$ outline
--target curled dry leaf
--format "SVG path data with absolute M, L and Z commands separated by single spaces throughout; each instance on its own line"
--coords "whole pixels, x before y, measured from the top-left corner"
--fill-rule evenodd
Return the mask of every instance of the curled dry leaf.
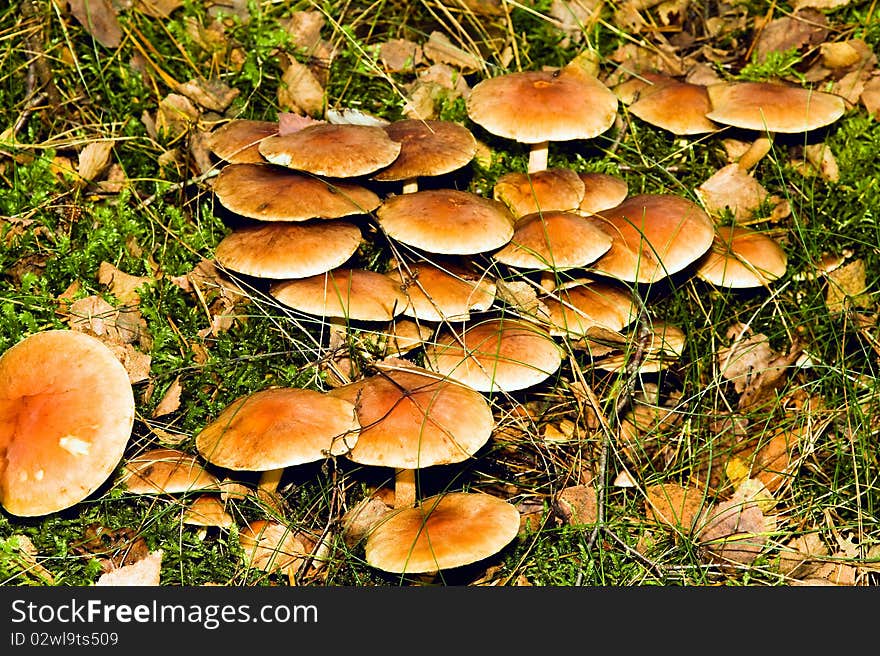
M 344 542 L 350 549 L 366 537 L 373 527 L 394 508 L 377 496 L 370 496 L 364 498 L 351 508 L 345 512 L 342 518 L 342 536 Z
M 153 282 L 153 278 L 142 276 L 136 276 L 126 273 L 107 261 L 103 261 L 99 266 L 98 275 L 98 282 L 107 287 L 118 301 L 126 305 L 137 305 L 140 301 L 138 289 L 145 285 Z

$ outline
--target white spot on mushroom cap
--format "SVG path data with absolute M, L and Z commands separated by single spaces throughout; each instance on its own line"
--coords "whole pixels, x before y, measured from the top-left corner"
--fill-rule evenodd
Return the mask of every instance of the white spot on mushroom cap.
M 79 456 L 88 455 L 90 448 L 90 443 L 73 435 L 69 435 L 59 438 L 59 446 L 66 451 L 75 456 Z

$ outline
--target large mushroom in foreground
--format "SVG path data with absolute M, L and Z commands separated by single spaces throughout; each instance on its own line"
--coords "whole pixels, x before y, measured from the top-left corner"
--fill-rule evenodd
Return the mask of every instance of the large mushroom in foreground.
M 98 339 L 84 333 L 66 330 L 49 330 L 28 336 L 0 355 L 0 502 L 8 512 L 18 516 L 42 516 L 65 509 L 85 499 L 104 483 L 120 463 L 131 434 L 135 413 L 135 400 L 127 371 L 111 350 Z

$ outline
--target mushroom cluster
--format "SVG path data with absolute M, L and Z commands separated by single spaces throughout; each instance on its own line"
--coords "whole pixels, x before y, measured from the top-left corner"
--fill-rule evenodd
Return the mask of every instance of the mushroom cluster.
M 673 192 L 630 194 L 625 179 L 613 175 L 547 167 L 549 143 L 592 139 L 612 128 L 622 102 L 635 117 L 679 135 L 711 134 L 726 125 L 772 133 L 814 129 L 838 118 L 844 105 L 836 96 L 776 85 L 732 83 L 707 87 L 654 74 L 624 88 L 611 89 L 575 61 L 556 70 L 509 73 L 479 82 L 467 98 L 468 117 L 479 130 L 529 145 L 528 169 L 500 174 L 489 196 L 442 184 L 443 176 L 464 169 L 475 158 L 477 139 L 466 125 L 444 120 L 404 120 L 369 126 L 319 122 L 285 132 L 281 124 L 234 119 L 214 132 L 213 152 L 225 165 L 213 187 L 218 202 L 246 225 L 234 225 L 215 251 L 217 263 L 230 271 L 267 280 L 267 289 L 280 303 L 344 331 L 352 328 L 402 344 L 404 321 L 417 327 L 397 350 L 369 355 L 371 372 L 337 384 L 322 396 L 346 404 L 345 419 L 324 437 L 346 447 L 336 453 L 328 442 L 312 455 L 338 455 L 365 466 L 384 466 L 394 470 L 393 512 L 374 525 L 367 542 L 367 561 L 391 572 L 425 572 L 461 565 L 464 552 L 446 555 L 440 533 L 476 531 L 475 514 L 490 524 L 499 500 L 461 492 L 420 499 L 414 473 L 421 468 L 462 462 L 475 456 L 492 436 L 492 397 L 536 388 L 558 374 L 564 363 L 564 343 L 577 346 L 603 335 L 607 347 L 587 351 L 597 369 L 614 372 L 627 367 L 626 346 L 644 319 L 644 297 L 654 285 L 674 276 L 689 276 L 721 288 L 763 287 L 785 274 L 787 257 L 779 242 L 745 226 L 722 226 L 697 202 Z M 215 459 L 223 437 L 262 458 L 267 450 L 256 447 L 265 434 L 283 435 L 274 423 L 284 412 L 279 408 L 244 435 L 234 426 L 251 420 L 226 411 L 198 437 L 199 451 L 218 465 L 273 471 L 272 486 L 281 468 L 304 460 L 277 458 L 268 462 Z M 686 333 L 658 319 L 648 334 L 639 371 L 656 371 L 681 355 Z M 498 507 L 499 525 L 477 550 L 482 558 L 515 537 L 511 509 Z M 390 254 L 364 267 L 357 255 L 369 235 Z M 533 291 L 532 303 L 520 303 L 501 291 L 516 283 Z

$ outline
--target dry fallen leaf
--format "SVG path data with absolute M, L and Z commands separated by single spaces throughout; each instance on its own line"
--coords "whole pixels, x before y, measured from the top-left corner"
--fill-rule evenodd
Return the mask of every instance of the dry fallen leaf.
M 706 503 L 703 491 L 694 487 L 686 487 L 672 483 L 664 483 L 650 486 L 645 489 L 646 496 L 645 508 L 648 518 L 664 526 L 688 535 L 700 524 L 700 518 L 704 515 Z
M 122 305 L 136 305 L 140 303 L 140 296 L 138 290 L 143 286 L 153 282 L 153 278 L 142 276 L 136 276 L 126 273 L 107 261 L 103 261 L 99 266 L 98 275 L 98 282 L 106 287 Z
M 554 513 L 566 524 L 578 526 L 594 524 L 598 519 L 598 500 L 596 488 L 592 485 L 573 485 L 565 488 L 558 492 L 554 499 L 553 506 Z
M 826 307 L 830 313 L 840 313 L 852 307 L 869 307 L 872 297 L 867 293 L 866 268 L 863 260 L 857 259 L 828 273 L 828 284 L 826 292 Z
M 757 502 L 735 495 L 728 500 L 715 504 L 710 511 L 705 514 L 706 518 L 697 534 L 703 555 L 707 560 L 724 565 L 738 564 L 751 565 L 763 550 L 771 533 L 775 528 L 775 520 L 765 516 Z
M 79 154 L 77 173 L 83 181 L 88 182 L 94 181 L 106 170 L 110 163 L 110 157 L 114 142 L 112 141 L 97 141 L 91 142 L 85 146 Z
M 70 11 L 90 35 L 102 45 L 108 48 L 115 48 L 119 46 L 122 40 L 123 32 L 113 3 L 109 0 L 69 0 Z
M 151 414 L 152 417 L 158 417 L 173 413 L 180 407 L 180 399 L 182 391 L 182 386 L 179 375 L 172 383 L 166 391 L 164 395 Z
M 323 114 L 324 108 L 325 94 L 322 86 L 309 67 L 293 59 L 284 71 L 281 82 L 278 87 L 277 94 L 279 105 L 282 109 L 298 113 L 303 113 L 313 117 Z
M 736 162 L 725 166 L 720 169 L 698 187 L 696 191 L 710 215 L 717 217 L 726 209 L 732 212 L 734 219 L 740 222 L 750 218 L 767 198 L 769 194 L 765 188 L 751 175 Z
M 405 39 L 392 39 L 382 43 L 379 47 L 379 58 L 385 71 L 396 73 L 412 72 L 424 62 L 422 47 L 416 42 Z
M 122 566 L 102 574 L 94 584 L 96 586 L 160 586 L 160 575 L 163 551 L 159 549 L 150 553 L 145 557 L 133 563 Z

